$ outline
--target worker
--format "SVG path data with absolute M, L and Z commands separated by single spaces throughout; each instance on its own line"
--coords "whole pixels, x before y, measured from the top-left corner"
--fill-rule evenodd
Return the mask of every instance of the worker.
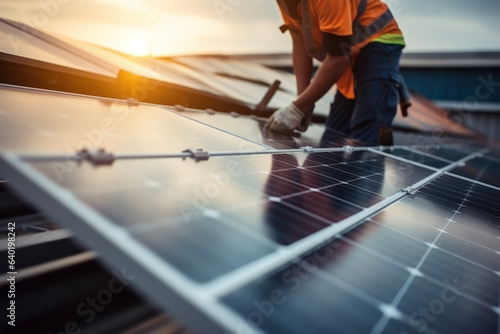
M 265 126 L 273 131 L 286 133 L 306 129 L 315 103 L 337 83 L 337 91 L 326 124 L 328 128 L 339 131 L 353 138 L 371 145 L 392 145 L 392 122 L 396 114 L 398 101 L 398 90 L 401 79 L 399 72 L 399 62 L 405 43 L 402 33 L 386 4 L 379 0 L 277 0 L 285 23 L 281 28 L 283 32 L 290 31 L 293 43 L 292 58 L 297 84 L 298 97 L 291 104 L 275 111 Z M 321 62 L 312 82 L 313 57 Z

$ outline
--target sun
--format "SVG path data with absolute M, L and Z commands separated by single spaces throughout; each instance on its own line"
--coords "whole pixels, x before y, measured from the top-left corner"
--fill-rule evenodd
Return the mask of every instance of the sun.
M 140 36 L 130 36 L 122 40 L 121 51 L 133 56 L 148 56 L 151 52 L 151 44 L 147 39 Z

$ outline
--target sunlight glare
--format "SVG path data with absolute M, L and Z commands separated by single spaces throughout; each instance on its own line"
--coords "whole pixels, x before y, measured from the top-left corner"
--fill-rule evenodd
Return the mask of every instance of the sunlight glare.
M 150 49 L 151 45 L 146 37 L 137 35 L 133 35 L 127 37 L 123 39 L 121 47 L 120 46 L 121 51 L 133 56 L 148 56 L 150 53 Z

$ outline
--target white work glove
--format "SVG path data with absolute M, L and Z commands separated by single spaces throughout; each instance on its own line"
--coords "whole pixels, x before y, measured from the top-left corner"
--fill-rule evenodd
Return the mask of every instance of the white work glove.
M 293 132 L 300 125 L 302 120 L 305 114 L 292 102 L 291 104 L 274 112 L 267 122 L 264 128 L 268 128 L 271 130 L 276 132 L 289 133 Z
M 314 110 L 314 104 L 313 106 L 303 117 L 300 124 L 297 128 L 298 131 L 302 132 L 306 132 L 311 121 Z

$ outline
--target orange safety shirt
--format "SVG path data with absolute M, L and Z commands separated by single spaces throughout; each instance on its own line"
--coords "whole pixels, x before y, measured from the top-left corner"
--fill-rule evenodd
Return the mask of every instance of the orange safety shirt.
M 353 22 L 357 16 L 360 0 L 309 0 L 309 12 L 312 32 L 315 48 L 320 49 L 323 45 L 323 33 L 328 33 L 340 36 L 348 36 L 353 35 Z M 379 42 L 383 43 L 405 45 L 403 35 L 396 21 L 393 18 L 386 26 L 362 42 L 352 46 L 352 58 L 354 62 L 356 57 L 363 46 L 370 42 Z M 364 28 L 374 21 L 388 10 L 387 5 L 379 0 L 367 0 L 366 9 L 359 18 L 360 23 Z M 354 86 L 354 80 L 352 69 L 348 68 L 337 82 L 337 88 L 346 98 L 355 99 Z M 302 5 L 299 1 L 297 8 L 298 17 L 292 18 L 280 7 L 285 24 L 289 26 L 291 30 L 302 34 Z

